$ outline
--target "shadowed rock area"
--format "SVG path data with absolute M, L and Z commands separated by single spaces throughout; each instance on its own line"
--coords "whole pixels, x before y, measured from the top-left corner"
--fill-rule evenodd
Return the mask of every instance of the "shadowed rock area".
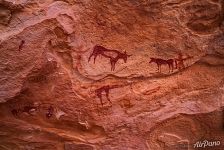
M 194 145 L 199 141 L 220 141 L 218 145 L 205 147 L 205 149 L 222 149 L 224 144 L 224 0 L 116 0 L 109 1 L 98 0 L 0 0 L 0 123 L 0 150 L 7 150 L 144 150 L 183 150 L 204 149 Z

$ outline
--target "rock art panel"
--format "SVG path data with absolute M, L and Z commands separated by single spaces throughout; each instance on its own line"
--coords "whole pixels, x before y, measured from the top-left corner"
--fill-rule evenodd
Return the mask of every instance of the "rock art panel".
M 12 149 L 71 150 L 75 149 L 96 150 L 125 150 L 170 150 L 201 149 L 200 142 L 216 141 L 216 145 L 202 149 L 221 148 L 224 141 L 223 125 L 224 85 L 224 70 L 223 1 L 219 0 L 142 0 L 136 1 L 130 0 L 116 1 L 94 0 L 29 0 L 0 0 L 0 138 L 0 149 Z

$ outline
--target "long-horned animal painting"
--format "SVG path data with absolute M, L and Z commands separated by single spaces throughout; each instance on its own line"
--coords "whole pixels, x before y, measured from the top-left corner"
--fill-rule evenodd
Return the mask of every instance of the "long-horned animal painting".
M 173 72 L 174 66 L 174 59 L 170 59 L 166 60 L 158 58 L 150 58 L 149 64 L 150 63 L 156 63 L 157 65 L 158 72 L 161 72 L 161 67 L 162 65 L 166 65 L 166 63 L 169 67 L 169 73 L 170 71 Z
M 105 86 L 104 86 L 100 88 L 95 90 L 96 95 L 100 100 L 101 105 L 103 106 L 103 102 L 102 95 L 104 91 L 106 95 L 106 98 L 111 105 L 112 103 L 109 97 L 109 93 L 110 89 L 116 88 L 119 86 L 117 85 L 110 85 L 112 86 L 107 85 Z
M 128 62 L 127 61 L 127 58 L 131 56 L 132 55 L 128 55 L 125 50 L 123 53 L 118 51 L 119 50 L 116 50 L 108 49 L 102 46 L 98 45 L 96 45 L 95 47 L 94 45 L 93 51 L 89 57 L 88 59 L 88 63 L 90 61 L 93 56 L 94 58 L 94 65 L 97 57 L 97 56 L 101 55 L 105 57 L 105 58 L 109 58 L 110 60 L 111 67 L 111 71 L 114 71 L 115 70 L 115 66 L 119 59 L 123 59 L 124 63 Z M 117 56 L 111 56 L 105 53 L 110 52 L 116 55 Z

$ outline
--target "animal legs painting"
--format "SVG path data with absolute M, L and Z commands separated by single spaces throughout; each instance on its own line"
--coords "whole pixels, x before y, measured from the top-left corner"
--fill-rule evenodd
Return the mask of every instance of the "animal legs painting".
M 224 115 L 223 111 L 224 103 L 224 0 L 0 0 L 0 150 L 203 150 L 224 150 Z
M 191 59 L 194 57 L 187 55 L 187 57 L 183 58 L 182 53 L 179 53 L 178 56 L 178 58 L 163 60 L 165 59 L 156 58 L 152 58 L 151 56 L 149 63 L 149 64 L 151 63 L 155 63 L 157 65 L 157 69 L 160 74 L 161 72 L 161 66 L 164 65 L 168 65 L 169 69 L 169 74 L 171 71 L 172 73 L 174 69 L 176 69 L 181 70 L 185 68 L 184 61 L 189 60 L 187 59 Z
M 161 66 L 164 65 L 168 65 L 169 69 L 169 72 L 173 72 L 174 68 L 174 63 L 175 63 L 174 59 L 170 59 L 166 60 L 158 58 L 150 58 L 149 64 L 150 63 L 156 63 L 158 71 L 159 72 L 161 73 Z
M 103 106 L 103 102 L 102 95 L 104 91 L 106 95 L 106 99 L 108 100 L 108 103 L 109 101 L 111 105 L 112 103 L 109 97 L 109 93 L 110 87 L 108 86 L 104 86 L 100 88 L 95 91 L 97 96 L 100 100 L 101 105 Z

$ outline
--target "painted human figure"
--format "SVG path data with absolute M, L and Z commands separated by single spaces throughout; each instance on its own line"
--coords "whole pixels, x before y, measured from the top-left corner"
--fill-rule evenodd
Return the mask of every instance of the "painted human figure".
M 175 59 L 176 67 L 178 70 L 181 70 L 185 68 L 185 66 L 184 61 L 188 59 L 193 58 L 193 57 L 188 55 L 186 58 L 183 58 L 183 57 L 182 53 L 179 53 L 178 56 L 179 57 Z
M 180 70 L 185 68 L 184 61 L 182 53 L 179 53 L 178 56 L 178 58 L 174 60 L 176 60 L 176 67 L 179 71 Z

